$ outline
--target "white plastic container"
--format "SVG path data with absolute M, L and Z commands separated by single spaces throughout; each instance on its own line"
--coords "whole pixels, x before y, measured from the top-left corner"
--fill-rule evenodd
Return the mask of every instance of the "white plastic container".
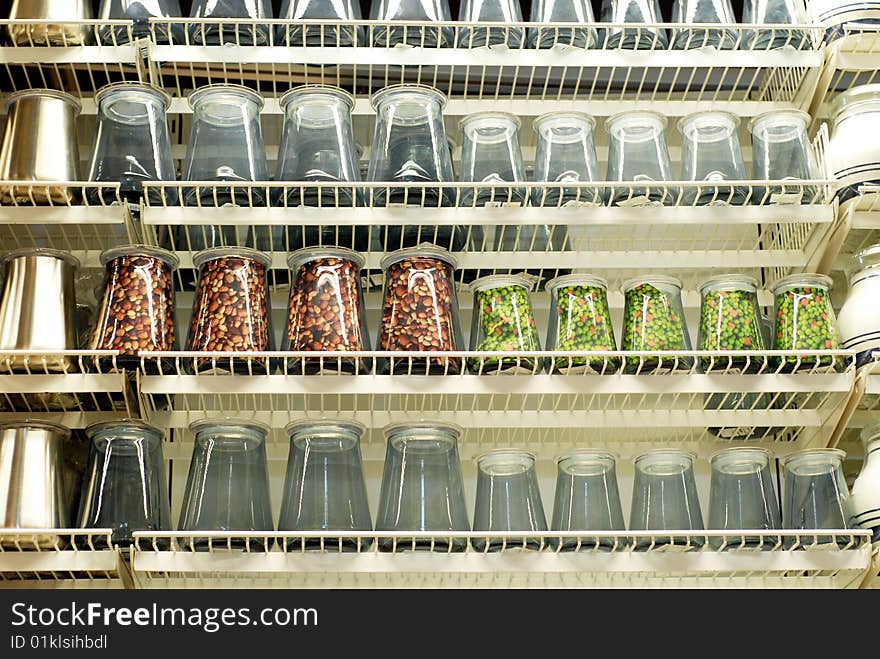
M 862 365 L 870 361 L 872 352 L 880 349 L 880 305 L 876 304 L 880 296 L 880 244 L 865 248 L 854 257 L 851 268 L 848 294 L 838 316 L 838 325 L 842 348 L 856 351 L 858 364 Z
M 834 99 L 831 112 L 833 121 L 831 136 L 826 154 L 829 172 L 838 182 L 838 196 L 841 202 L 857 195 L 859 185 L 880 183 L 880 133 L 876 130 L 880 122 L 880 83 L 854 87 L 840 94 Z
M 880 541 L 880 421 L 876 421 L 863 428 L 861 435 L 861 439 L 865 452 L 865 460 L 860 473 L 854 482 L 851 492 L 850 505 L 853 523 L 861 528 L 871 530 L 873 534 L 872 540 L 876 542 Z

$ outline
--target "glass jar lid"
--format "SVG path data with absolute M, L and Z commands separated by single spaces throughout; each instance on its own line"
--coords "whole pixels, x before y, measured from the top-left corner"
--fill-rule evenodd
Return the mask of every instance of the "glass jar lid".
M 851 88 L 838 94 L 833 100 L 831 104 L 831 114 L 834 119 L 844 112 L 865 104 L 875 103 L 880 101 L 880 83 L 873 83 L 875 84 L 862 85 Z
M 784 468 L 791 471 L 797 475 L 817 475 L 828 471 L 827 467 L 841 467 L 846 454 L 843 450 L 834 448 L 816 448 L 795 452 L 783 458 L 782 463 Z
M 381 261 L 380 266 L 383 271 L 388 269 L 389 266 L 409 258 L 429 258 L 438 259 L 451 265 L 454 270 L 458 267 L 458 260 L 447 250 L 431 243 L 421 243 L 419 246 L 400 249 L 387 254 Z
M 608 285 L 607 280 L 601 277 L 589 274 L 582 274 L 575 273 L 564 275 L 551 279 L 545 285 L 545 290 L 552 294 L 557 289 L 564 286 L 587 286 L 599 288 L 607 291 Z
M 63 260 L 74 268 L 79 268 L 81 264 L 79 260 L 75 256 L 63 251 L 50 248 L 22 248 L 0 255 L 0 266 L 6 265 L 9 262 L 16 259 L 26 257 L 49 257 Z
M 435 88 L 430 86 L 421 84 L 402 83 L 388 86 L 374 93 L 371 97 L 371 104 L 374 110 L 378 110 L 378 106 L 386 100 L 390 96 L 408 93 L 417 96 L 426 97 L 430 97 L 440 104 L 441 110 L 446 106 L 447 100 L 447 96 Z
M 296 270 L 302 265 L 308 262 L 320 259 L 331 258 L 336 258 L 354 263 L 357 268 L 363 268 L 366 262 L 365 257 L 353 250 L 344 247 L 326 246 L 317 246 L 299 249 L 295 251 L 288 256 L 287 262 L 289 270 Z
M 105 85 L 96 91 L 95 96 L 95 101 L 99 106 L 109 93 L 110 95 L 125 92 L 130 92 L 146 94 L 161 101 L 166 108 L 171 104 L 171 96 L 165 90 L 150 84 L 124 81 L 112 83 Z
M 533 469 L 535 465 L 536 454 L 527 450 L 498 448 L 487 451 L 478 456 L 476 460 L 479 470 L 492 476 L 511 476 L 527 472 Z
M 60 100 L 72 106 L 77 114 L 81 111 L 81 104 L 79 100 L 71 94 L 57 90 L 44 88 L 34 88 L 32 89 L 25 89 L 14 92 L 8 95 L 5 100 L 5 105 L 9 106 L 23 98 L 34 97 L 50 98 Z
M 758 281 L 753 277 L 746 274 L 724 274 L 714 276 L 706 280 L 701 284 L 700 289 L 701 294 L 710 290 L 745 290 L 753 293 L 757 291 L 758 287 Z
M 71 430 L 67 427 L 63 425 L 41 420 L 34 420 L 26 419 L 22 421 L 15 421 L 0 423 L 0 432 L 11 429 L 28 429 L 43 430 L 55 433 L 61 436 L 62 439 L 67 439 L 71 434 Z
M 796 126 L 806 132 L 807 127 L 811 119 L 810 115 L 805 111 L 790 109 L 792 110 L 776 110 L 762 113 L 751 119 L 748 125 L 749 130 L 752 134 L 764 132 L 776 128 L 790 126 Z
M 303 101 L 313 97 L 316 99 L 320 97 L 328 97 L 344 102 L 350 111 L 353 109 L 355 101 L 354 96 L 350 93 L 336 86 L 319 84 L 307 84 L 289 90 L 282 95 L 279 100 L 280 107 L 285 110 L 290 103 Z
M 224 430 L 228 431 L 239 432 L 243 431 L 250 434 L 257 435 L 264 438 L 268 435 L 270 428 L 267 424 L 251 419 L 244 419 L 228 417 L 221 418 L 208 418 L 195 421 L 189 425 L 189 430 L 195 435 L 215 431 L 221 434 Z
M 598 449 L 574 449 L 559 456 L 556 461 L 559 471 L 574 476 L 597 476 L 612 470 L 615 466 L 618 455 L 610 451 Z
M 731 113 L 720 111 L 701 111 L 685 116 L 678 121 L 677 128 L 682 135 L 694 141 L 705 142 L 719 141 L 728 138 L 735 133 L 740 119 Z
M 514 273 L 512 274 L 503 274 L 491 275 L 479 278 L 473 281 L 470 285 L 470 290 L 474 292 L 483 290 L 499 288 L 510 286 L 517 286 L 526 288 L 530 293 L 534 287 L 536 278 L 525 273 Z
M 463 131 L 475 124 L 477 129 L 491 127 L 502 127 L 511 129 L 515 133 L 521 126 L 521 120 L 516 116 L 510 113 L 499 111 L 484 111 L 467 115 L 459 121 L 459 129 Z
M 159 259 L 169 265 L 172 270 L 177 269 L 179 262 L 179 258 L 170 251 L 157 247 L 140 244 L 130 244 L 104 250 L 100 256 L 100 264 L 105 265 L 119 257 L 137 255 L 142 255 Z
M 224 93 L 236 96 L 243 96 L 256 103 L 259 109 L 263 108 L 265 102 L 262 95 L 254 90 L 242 85 L 222 83 L 215 83 L 196 88 L 188 97 L 188 102 L 191 108 L 203 100 L 205 96 L 211 96 L 224 94 Z
M 319 442 L 325 449 L 335 445 L 334 450 L 353 448 L 367 429 L 362 423 L 351 420 L 315 419 L 301 419 L 290 423 L 285 427 L 285 431 L 291 441 L 298 445 L 308 439 L 331 440 L 328 442 Z
M 634 128 L 652 128 L 657 133 L 662 133 L 665 129 L 667 125 L 667 117 L 656 112 L 645 110 L 633 110 L 623 112 L 613 115 L 606 120 L 605 125 L 606 131 L 613 136 L 618 133 Z M 643 139 L 653 138 L 653 135 L 649 133 Z
M 122 435 L 143 435 L 150 439 L 158 441 L 163 438 L 164 432 L 159 428 L 141 420 L 128 418 L 124 418 L 119 420 L 99 422 L 90 425 L 85 428 L 85 433 L 90 439 L 101 435 L 112 433 Z
M 671 276 L 658 274 L 650 274 L 639 277 L 635 277 L 624 281 L 620 289 L 624 293 L 640 285 L 644 284 L 665 286 L 673 288 L 680 291 L 682 287 L 682 283 L 680 279 Z
M 682 472 L 692 467 L 697 457 L 695 453 L 684 450 L 659 448 L 647 451 L 635 457 L 633 461 L 636 468 L 648 473 L 656 475 L 671 475 Z
M 815 273 L 799 273 L 786 276 L 776 281 L 771 288 L 771 292 L 775 295 L 779 292 L 793 288 L 808 287 L 814 287 L 828 290 L 832 287 L 833 281 L 829 276 Z
M 391 440 L 403 436 L 415 438 L 435 438 L 439 435 L 444 435 L 454 440 L 459 439 L 463 432 L 463 428 L 457 425 L 440 422 L 424 421 L 419 421 L 415 422 L 408 422 L 394 423 L 387 425 L 383 428 L 383 433 L 387 440 Z
M 261 262 L 264 266 L 268 268 L 271 262 L 269 255 L 251 248 L 230 246 L 231 247 L 218 247 L 206 249 L 196 252 L 193 256 L 193 264 L 195 268 L 199 268 L 208 261 L 225 258 L 238 258 L 249 259 Z
M 770 459 L 770 452 L 766 449 L 760 447 L 738 446 L 720 450 L 710 455 L 710 463 L 713 468 L 717 468 L 725 473 L 748 473 L 755 470 L 747 467 L 760 464 L 762 468 L 769 465 Z
M 533 122 L 533 128 L 539 135 L 542 130 L 548 130 L 556 128 L 572 127 L 572 124 L 576 124 L 576 128 L 581 129 L 586 127 L 587 130 L 592 132 L 595 128 L 596 124 L 596 119 L 591 115 L 585 113 L 574 111 L 555 111 L 538 116 Z

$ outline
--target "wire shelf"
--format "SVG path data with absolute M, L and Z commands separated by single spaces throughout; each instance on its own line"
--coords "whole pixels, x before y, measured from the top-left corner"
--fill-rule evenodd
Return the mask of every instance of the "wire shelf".
M 871 566 L 870 532 L 852 530 L 792 531 L 588 531 L 579 536 L 571 532 L 517 533 L 486 533 L 346 532 L 344 540 L 324 532 L 215 533 L 201 532 L 136 533 L 131 565 L 137 582 L 142 587 L 194 586 L 203 587 L 425 587 L 475 587 L 646 586 L 679 585 L 777 587 L 858 587 Z
M 123 568 L 120 555 L 111 542 L 111 530 L 55 529 L 0 529 L 0 589 L 21 586 L 32 588 L 42 585 L 53 587 L 106 587 L 114 585 L 122 587 L 121 583 Z
M 747 353 L 689 352 L 659 354 L 642 352 L 538 352 L 516 353 L 464 352 L 412 353 L 372 352 L 207 353 L 179 352 L 142 354 L 138 385 L 145 417 L 157 425 L 175 429 L 170 457 L 186 457 L 190 437 L 181 430 L 197 419 L 230 416 L 261 420 L 275 429 L 269 444 L 270 458 L 285 459 L 288 439 L 280 429 L 293 420 L 304 418 L 354 418 L 369 427 L 362 444 L 366 459 L 380 459 L 385 447 L 381 428 L 388 423 L 419 420 L 427 417 L 464 426 L 462 453 L 467 456 L 495 446 L 526 446 L 545 455 L 589 443 L 633 455 L 653 446 L 674 443 L 706 455 L 724 445 L 748 440 L 782 453 L 823 444 L 852 388 L 855 373 L 854 354 L 846 351 L 828 351 L 817 354 L 786 352 Z M 582 373 L 540 373 L 542 362 L 554 358 Z M 347 366 L 360 370 L 358 375 L 335 374 Z M 445 364 L 447 375 L 426 375 Z M 468 365 L 470 373 L 458 373 L 462 362 Z
M 725 25 L 733 49 L 672 50 L 653 35 L 685 24 L 580 24 L 575 31 L 570 23 L 489 23 L 382 21 L 297 21 L 294 27 L 288 21 L 181 19 L 153 19 L 148 57 L 155 82 L 179 95 L 206 83 L 244 83 L 274 97 L 294 86 L 307 83 L 334 84 L 366 94 L 391 84 L 406 82 L 433 85 L 450 96 L 449 114 L 464 114 L 478 110 L 480 102 L 511 101 L 508 109 L 522 115 L 534 114 L 530 101 L 543 101 L 541 112 L 564 108 L 577 100 L 579 108 L 598 115 L 612 114 L 636 98 L 670 114 L 686 113 L 707 102 L 739 109 L 744 115 L 759 111 L 761 104 L 802 104 L 810 73 L 817 74 L 822 62 L 821 29 L 811 25 L 766 26 L 760 31 L 778 39 L 781 50 L 750 50 L 750 38 L 757 26 Z M 591 41 L 594 48 L 557 47 L 534 49 L 524 34 L 552 45 L 576 33 Z M 445 47 L 454 44 L 472 44 L 471 36 L 488 32 L 509 45 L 489 48 Z M 614 31 L 625 28 L 631 37 L 613 46 Z M 402 40 L 408 44 L 387 48 L 389 33 L 391 41 Z M 625 45 L 641 41 L 640 50 Z M 368 109 L 362 100 L 355 112 Z

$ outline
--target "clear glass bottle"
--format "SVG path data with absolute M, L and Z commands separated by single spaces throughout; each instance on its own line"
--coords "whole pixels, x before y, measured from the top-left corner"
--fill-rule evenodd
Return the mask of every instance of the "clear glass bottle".
M 464 182 L 475 182 L 492 184 L 497 187 L 462 189 L 459 205 L 466 207 L 509 204 L 524 205 L 526 196 L 524 187 L 510 187 L 509 184 L 525 182 L 525 174 L 518 135 L 520 120 L 511 114 L 500 112 L 483 112 L 466 116 L 460 123 L 462 139 L 459 181 Z
M 655 26 L 663 21 L 657 0 L 603 0 L 600 15 L 601 22 L 617 24 L 632 23 L 634 27 L 617 27 L 605 29 L 602 47 L 608 49 L 648 49 L 652 50 L 665 49 L 668 44 L 666 30 Z M 638 26 L 639 23 L 653 25 L 653 27 Z
M 248 88 L 236 85 L 216 84 L 199 88 L 189 96 L 189 103 L 193 110 L 193 118 L 182 175 L 183 181 L 227 181 L 232 184 L 253 181 L 267 181 L 269 177 L 266 153 L 259 116 L 263 105 L 262 95 Z M 247 206 L 260 206 L 265 204 L 265 189 L 259 187 L 248 189 L 230 187 L 208 188 L 197 188 L 186 188 L 184 200 L 187 205 L 204 205 L 211 206 L 232 204 Z M 194 250 L 207 245 L 198 245 L 198 237 L 190 230 L 190 240 L 195 242 Z
M 635 182 L 640 185 L 632 185 L 611 187 L 611 202 L 620 205 L 658 205 L 674 203 L 677 194 L 674 189 L 667 186 L 650 186 L 651 182 L 664 182 L 672 179 L 670 159 L 664 131 L 667 121 L 665 117 L 654 112 L 635 110 L 614 115 L 607 120 L 605 125 L 610 138 L 606 180 L 610 182 Z
M 880 293 L 880 245 L 873 245 L 857 253 L 849 265 L 849 287 L 846 298 L 837 317 L 841 344 L 844 349 L 857 351 L 857 365 L 862 366 L 872 362 L 873 351 L 880 351 L 880 309 L 876 302 Z
M 229 418 L 223 419 L 206 419 L 192 423 L 189 428 L 195 438 L 178 527 L 182 531 L 222 531 L 232 534 L 229 538 L 192 537 L 179 540 L 184 549 L 195 550 L 265 547 L 263 539 L 235 538 L 235 532 L 273 532 L 274 528 L 269 491 L 268 467 L 265 445 L 269 427 L 257 422 Z
M 482 27 L 476 28 L 462 27 L 458 29 L 457 44 L 459 48 L 473 48 L 500 45 L 505 45 L 512 49 L 518 49 L 522 47 L 524 38 L 524 28 L 504 26 L 505 23 L 521 23 L 523 19 L 519 0 L 462 0 L 458 18 L 459 22 L 482 23 L 490 22 L 495 23 L 500 23 L 499 27 L 486 28 Z
M 682 135 L 681 181 L 718 182 L 728 180 L 745 181 L 747 177 L 738 135 L 738 117 L 725 112 L 708 111 L 692 114 L 679 121 L 678 128 Z M 681 196 L 681 203 L 688 205 L 742 205 L 749 196 L 748 186 L 715 185 L 710 187 L 685 187 Z
M 363 26 L 341 25 L 301 24 L 300 20 L 360 21 L 362 17 L 360 3 L 355 0 L 284 0 L 278 17 L 290 22 L 286 25 L 281 25 L 276 28 L 275 45 L 290 47 L 305 47 L 322 46 L 329 47 L 366 46 Z
M 383 430 L 387 444 L 376 524 L 377 533 L 384 531 L 400 532 L 404 531 L 435 532 L 437 537 L 416 539 L 379 537 L 380 549 L 384 551 L 403 551 L 416 550 L 444 552 L 465 551 L 467 539 L 452 536 L 453 532 L 469 532 L 471 528 L 467 513 L 458 448 L 458 440 L 462 432 L 461 428 L 447 424 L 422 421 L 388 425 Z
M 521 274 L 499 274 L 476 279 L 470 286 L 474 293 L 472 323 L 470 337 L 470 350 L 480 352 L 515 352 L 540 351 L 539 338 L 530 296 L 534 283 L 531 277 Z M 468 360 L 468 368 L 472 373 L 481 374 L 514 373 L 535 373 L 541 370 L 541 358 L 516 355 L 511 357 L 475 357 Z
M 87 171 L 88 180 L 98 182 L 120 182 L 120 195 L 133 202 L 138 203 L 143 193 L 143 181 L 176 181 L 176 176 L 166 115 L 171 97 L 163 91 L 150 85 L 124 82 L 111 84 L 98 90 L 95 97 L 98 108 L 97 126 Z M 100 191 L 89 190 L 90 202 L 98 204 Z M 170 190 L 166 195 L 166 203 L 176 204 L 176 192 Z M 116 200 L 116 192 L 109 192 L 103 201 L 110 203 Z M 154 193 L 153 203 L 161 203 L 160 195 Z M 175 199 L 169 199 L 168 194 L 173 194 Z
M 681 280 L 663 275 L 646 275 L 626 281 L 621 288 L 624 294 L 624 322 L 620 348 L 625 351 L 638 351 L 657 352 L 657 356 L 637 357 L 625 357 L 625 373 L 658 373 L 670 370 L 684 370 L 690 368 L 693 362 L 691 357 L 665 357 L 661 354 L 665 351 L 679 352 L 692 350 L 681 297 Z
M 820 188 L 796 184 L 797 180 L 814 180 L 818 178 L 818 169 L 807 132 L 810 116 L 805 112 L 794 110 L 778 110 L 762 114 L 752 119 L 749 125 L 752 147 L 753 178 L 757 180 L 782 181 L 792 180 L 792 185 L 781 184 L 765 186 L 756 186 L 752 194 L 752 201 L 757 204 L 780 203 L 819 203 Z
M 253 45 L 269 45 L 271 28 L 269 24 L 247 22 L 245 20 L 264 19 L 273 19 L 272 0 L 193 0 L 190 15 L 194 19 L 209 19 L 209 22 L 194 22 L 189 30 L 192 43 L 207 45 L 231 44 L 248 46 Z M 246 22 L 233 22 L 227 24 L 215 19 L 238 19 Z
M 716 23 L 721 25 L 717 28 L 683 28 L 671 30 L 672 47 L 676 49 L 691 49 L 709 47 L 726 50 L 737 48 L 740 44 L 739 33 L 728 27 L 737 24 L 730 0 L 676 0 L 673 6 L 672 23 L 705 24 Z
M 331 352 L 368 351 L 370 346 L 361 276 L 365 261 L 364 257 L 348 249 L 328 247 L 315 247 L 296 251 L 289 256 L 288 265 L 292 274 L 287 327 L 282 342 L 282 351 L 312 351 Z M 357 373 L 371 370 L 369 361 L 325 355 L 313 358 L 289 358 L 287 366 L 290 372 L 307 374 L 331 372 Z
M 561 184 L 558 188 L 552 187 L 533 188 L 531 205 L 547 207 L 565 206 L 569 204 L 601 204 L 604 196 L 604 188 L 586 188 L 564 187 L 564 183 L 576 183 L 601 181 L 594 139 L 596 121 L 592 116 L 577 112 L 559 111 L 539 116 L 532 125 L 538 136 L 534 174 L 535 182 L 553 182 Z
M 456 259 L 447 251 L 434 245 L 424 244 L 418 247 L 402 249 L 385 256 L 381 264 L 385 277 L 381 323 L 378 349 L 384 351 L 455 351 L 465 349 L 461 332 L 455 282 Z M 395 358 L 384 367 L 394 373 L 411 374 L 455 374 L 461 371 L 462 366 L 460 358 L 431 358 L 427 357 Z
M 372 26 L 372 42 L 375 47 L 391 47 L 401 44 L 428 48 L 447 47 L 452 45 L 454 38 L 453 29 L 447 26 L 425 27 L 425 23 L 438 22 L 452 22 L 451 12 L 448 0 L 371 0 L 370 20 L 389 22 L 397 21 L 414 23 L 414 25 L 403 25 L 399 27 L 379 26 Z
M 532 0 L 530 16 L 533 23 L 564 23 L 587 24 L 596 22 L 590 0 Z M 587 49 L 597 47 L 598 43 L 598 36 L 596 28 L 576 27 L 569 28 L 549 27 L 535 27 L 528 30 L 528 45 L 532 48 L 551 48 L 558 45 Z
M 880 121 L 880 83 L 853 87 L 838 94 L 832 102 L 831 113 L 832 120 L 831 135 L 826 151 L 827 170 L 838 182 L 837 197 L 841 203 L 857 195 L 860 185 L 880 185 L 880 137 L 875 129 Z
M 861 470 L 852 486 L 850 504 L 853 525 L 871 530 L 873 534 L 872 539 L 874 543 L 880 541 L 880 421 L 876 420 L 869 424 L 861 431 L 860 439 L 864 449 L 865 457 Z

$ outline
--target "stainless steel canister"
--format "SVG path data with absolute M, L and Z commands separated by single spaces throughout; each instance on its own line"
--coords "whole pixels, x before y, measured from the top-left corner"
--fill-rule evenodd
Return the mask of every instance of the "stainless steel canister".
M 14 44 L 25 46 L 35 45 L 68 46 L 82 45 L 87 41 L 89 29 L 88 25 L 69 23 L 93 19 L 92 4 L 90 0 L 12 0 L 9 18 L 16 20 L 58 20 L 60 23 L 18 23 L 8 25 L 9 37 Z
M 5 131 L 0 149 L 0 180 L 30 182 L 60 182 L 81 180 L 76 125 L 76 120 L 81 108 L 79 101 L 69 94 L 51 89 L 29 89 L 13 93 L 7 98 L 8 114 Z M 0 202 L 68 203 L 73 201 L 73 191 L 62 186 L 7 185 L 0 187 Z
M 70 430 L 63 426 L 41 421 L 24 421 L 0 424 L 0 529 L 49 529 L 70 528 L 74 504 L 77 499 L 85 464 L 87 444 L 72 440 Z M 56 545 L 61 539 L 51 534 L 36 534 L 25 541 L 29 546 L 48 547 Z
M 0 296 L 0 350 L 20 350 L 48 352 L 77 349 L 76 332 L 74 273 L 79 264 L 75 257 L 57 250 L 36 248 L 19 250 L 5 254 L 0 259 L 0 266 L 5 266 L 5 278 Z M 44 360 L 28 359 L 24 356 L 11 356 L 2 359 L 3 370 L 40 370 L 61 371 L 70 370 L 72 366 L 70 357 L 59 356 Z

